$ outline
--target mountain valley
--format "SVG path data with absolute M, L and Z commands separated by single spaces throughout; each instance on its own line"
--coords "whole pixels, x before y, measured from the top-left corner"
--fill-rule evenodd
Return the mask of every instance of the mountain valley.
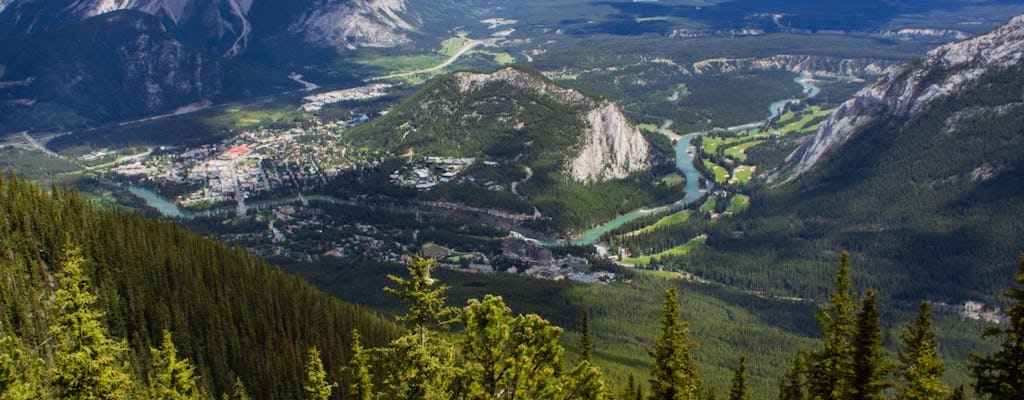
M 136 373 L 150 371 L 149 350 L 169 328 L 183 354 L 192 359 L 210 394 L 229 395 L 237 378 L 257 398 L 290 398 L 302 394 L 302 355 L 313 344 L 324 354 L 328 379 L 343 384 L 331 398 L 349 398 L 352 327 L 380 354 L 399 350 L 407 320 L 389 322 L 408 305 L 387 295 L 418 254 L 436 261 L 432 275 L 451 286 L 447 303 L 466 313 L 496 294 L 517 313 L 534 313 L 566 331 L 557 339 L 566 380 L 593 364 L 616 399 L 629 382 L 654 383 L 651 361 L 663 293 L 677 287 L 705 390 L 727 394 L 738 359 L 745 359 L 752 398 L 774 398 L 797 350 L 810 358 L 829 336 L 819 314 L 835 303 L 837 261 L 849 261 L 853 299 L 878 301 L 882 349 L 892 353 L 905 349 L 896 333 L 913 321 L 920 302 L 929 301 L 945 373 L 939 377 L 951 388 L 978 382 L 967 359 L 996 349 L 980 330 L 1011 325 L 1010 300 L 999 293 L 1012 284 L 1024 238 L 1023 191 L 1024 15 L 1024 2 L 1007 0 L 804 4 L 791 1 L 446 1 L 434 3 L 416 0 L 188 1 L 0 0 L 0 167 L 21 175 L 0 179 L 9 212 L 0 221 L 7 239 L 0 265 L 19 279 L 0 298 L 12 311 L 0 316 L 1 350 L 43 343 L 44 322 L 29 322 L 48 290 L 42 280 L 63 269 L 63 244 L 80 244 L 113 337 L 126 339 Z M 197 272 L 218 270 L 209 287 L 192 287 L 185 275 L 147 285 L 140 276 L 188 269 L 162 243 L 186 242 Z M 249 297 L 275 305 L 207 327 L 208 306 L 246 309 Z M 154 228 L 153 247 L 108 236 L 86 240 L 89 230 L 107 223 L 146 239 Z M 237 303 L 219 302 L 223 274 L 241 277 Z M 89 216 L 59 236 L 63 210 Z M 322 332 L 308 321 L 344 309 Z M 430 328 L 452 339 L 467 332 L 438 323 Z M 593 361 L 571 351 L 592 338 Z M 150 305 L 149 295 L 173 298 L 166 310 Z M 216 343 L 211 334 L 238 329 L 237 338 Z M 257 272 L 219 270 L 213 258 Z M 331 299 L 269 265 L 273 264 L 338 299 Z M 263 295 L 247 294 L 255 279 L 270 285 Z M 20 203 L 30 197 L 51 209 L 31 211 Z M 279 320 L 289 307 L 307 307 L 300 315 Z M 280 363 L 258 358 L 284 348 Z M 260 354 L 232 355 L 239 346 L 252 347 Z M 378 374 L 375 389 L 395 389 Z M 395 361 L 374 356 L 377 370 Z M 227 244 L 201 241 L 186 229 Z M 33 192 L 23 179 L 54 193 Z

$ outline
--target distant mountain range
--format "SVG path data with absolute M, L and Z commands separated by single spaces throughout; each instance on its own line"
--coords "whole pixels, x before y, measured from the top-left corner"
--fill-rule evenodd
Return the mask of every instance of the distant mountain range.
M 37 34 L 91 17 L 119 10 L 132 10 L 156 16 L 179 39 L 188 45 L 230 57 L 242 54 L 255 42 L 271 40 L 276 41 L 298 41 L 317 46 L 362 47 L 389 47 L 409 41 L 408 34 L 418 29 L 419 18 L 408 10 L 408 0 L 305 0 L 282 2 L 272 2 L 264 0 L 66 0 L 49 1 L 29 0 L 11 0 L 0 3 L 0 35 Z

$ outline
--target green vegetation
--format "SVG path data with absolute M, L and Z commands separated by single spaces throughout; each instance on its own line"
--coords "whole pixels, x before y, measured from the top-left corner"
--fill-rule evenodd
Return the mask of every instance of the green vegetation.
M 1024 232 L 1016 221 L 1024 220 L 1024 210 L 1015 205 L 1024 202 L 1024 143 L 1018 133 L 1024 125 L 1024 114 L 1015 112 L 997 118 L 979 115 L 950 126 L 943 123 L 965 107 L 994 107 L 1019 101 L 1024 82 L 1022 75 L 1006 71 L 962 90 L 955 99 L 942 99 L 912 118 L 883 118 L 870 125 L 815 170 L 780 188 L 767 188 L 754 183 L 743 191 L 753 199 L 742 220 L 723 219 L 710 226 L 707 246 L 690 253 L 680 264 L 700 276 L 716 281 L 749 282 L 743 286 L 782 296 L 820 297 L 827 284 L 819 269 L 821 253 L 837 254 L 843 248 L 850 249 L 852 259 L 865 266 L 858 279 L 878 289 L 883 305 L 889 296 L 913 305 L 926 298 L 949 299 L 952 304 L 974 299 L 991 305 L 1003 302 L 993 289 L 1007 273 L 1006 254 L 1016 254 L 1024 240 Z M 759 147 L 773 146 L 787 139 L 779 138 Z M 994 171 L 986 180 L 983 171 Z
M 85 202 L 75 191 L 59 188 L 48 194 L 20 178 L 0 177 L 0 249 L 0 274 L 9 283 L 0 288 L 0 333 L 0 346 L 5 350 L 8 343 L 19 350 L 19 370 L 26 374 L 40 372 L 39 379 L 29 376 L 23 381 L 38 385 L 41 393 L 76 390 L 122 391 L 125 385 L 142 387 L 140 376 L 160 376 L 161 365 L 177 370 L 166 345 L 162 345 L 165 330 L 173 332 L 175 344 L 182 358 L 191 360 L 202 389 L 214 395 L 230 392 L 238 379 L 250 390 L 270 396 L 293 398 L 301 392 L 301 374 L 307 349 L 314 344 L 330 355 L 329 366 L 342 362 L 341 352 L 348 347 L 348 334 L 354 327 L 372 337 L 374 345 L 382 344 L 397 334 L 395 326 L 369 311 L 330 297 L 237 248 L 228 247 L 175 226 L 117 211 L 99 212 Z M 165 350 L 153 357 L 149 349 L 158 345 Z M 60 375 L 39 371 L 58 367 Z M 89 340 L 80 340 L 82 332 L 88 332 Z M 49 282 L 59 282 L 56 293 Z
M 990 396 L 994 399 L 1009 399 L 1020 398 L 1024 393 L 1024 371 L 1020 368 L 1024 351 L 1024 341 L 1022 335 L 1024 328 L 1024 252 L 1019 257 L 1019 266 L 1014 278 L 1016 286 L 1004 292 L 1004 295 L 1013 301 L 1012 306 L 1004 310 L 1009 318 L 1008 327 L 999 326 L 986 328 L 985 337 L 1000 336 L 1005 337 L 998 350 L 987 356 L 972 355 L 970 365 L 971 375 L 975 380 L 974 386 L 976 393 Z
M 702 214 L 709 214 L 713 213 L 716 209 L 719 198 L 718 196 L 709 196 L 705 202 L 699 209 Z
M 750 197 L 746 195 L 741 194 L 737 194 L 731 197 L 729 204 L 724 213 L 732 214 L 733 215 L 741 213 L 746 210 L 749 206 L 750 202 Z
M 730 147 L 725 150 L 725 154 L 731 158 L 737 161 L 742 162 L 746 160 L 745 151 L 750 148 L 761 144 L 764 140 L 755 140 L 736 145 Z
M 715 182 L 721 184 L 726 182 L 729 178 L 729 171 L 723 167 L 710 161 L 706 160 L 702 160 L 704 166 L 714 174 L 714 178 Z
M 734 169 L 732 178 L 730 178 L 729 183 L 732 184 L 745 184 L 750 182 L 756 169 L 756 167 L 745 165 L 741 165 Z
M 706 242 L 707 238 L 705 237 L 697 237 L 684 244 L 674 247 L 656 254 L 625 258 L 621 261 L 624 263 L 634 265 L 647 265 L 666 256 L 681 256 L 686 254 Z

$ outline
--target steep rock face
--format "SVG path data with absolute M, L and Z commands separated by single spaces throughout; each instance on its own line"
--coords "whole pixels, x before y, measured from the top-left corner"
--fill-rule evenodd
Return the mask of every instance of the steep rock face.
M 312 44 L 337 45 L 350 49 L 361 47 L 390 47 L 406 43 L 409 39 L 406 32 L 415 30 L 414 24 L 406 20 L 407 5 L 405 0 L 359 0 L 355 1 L 321 0 L 312 5 L 289 25 L 288 31 Z
M 140 116 L 169 111 L 188 104 L 244 95 L 264 90 L 256 88 L 250 83 L 234 81 L 240 74 L 231 64 L 216 56 L 190 49 L 171 37 L 156 17 L 133 11 L 110 12 L 33 38 L 0 42 L 0 59 L 8 60 L 5 80 L 25 80 L 28 84 L 0 90 L 0 97 L 61 104 L 94 121 Z M 259 82 L 273 84 L 274 78 L 268 78 Z M 31 53 L 31 57 L 17 56 Z M 287 82 L 282 76 L 279 83 Z
M 650 165 L 649 155 L 650 151 L 648 143 L 636 128 L 628 122 L 615 103 L 603 100 L 597 107 L 588 111 L 584 117 L 587 127 L 584 136 L 583 146 L 578 156 L 568 164 L 568 174 L 572 179 L 580 182 L 599 181 L 624 178 L 632 172 L 648 169 Z
M 37 2 L 26 0 L 11 0 L 7 8 L 0 11 L 0 33 L 11 34 L 30 34 L 39 33 L 87 18 L 121 10 L 136 10 L 157 16 L 170 28 L 186 31 L 188 37 L 195 37 L 197 42 L 207 48 L 229 56 L 237 55 L 247 47 L 253 27 L 248 16 L 254 0 L 67 0 L 51 2 Z
M 389 47 L 408 42 L 407 32 L 414 31 L 419 21 L 408 16 L 406 0 L 296 0 L 287 4 L 280 4 L 266 0 L 61 0 L 44 2 L 29 0 L 0 0 L 0 34 L 29 34 L 38 33 L 87 18 L 118 10 L 136 10 L 159 17 L 169 29 L 177 31 L 191 45 L 196 45 L 229 57 L 245 52 L 257 31 L 268 37 L 279 37 L 283 32 L 309 44 L 323 46 L 338 46 L 353 49 L 357 47 Z
M 854 98 L 844 103 L 821 126 L 814 136 L 789 155 L 783 167 L 773 176 L 772 180 L 790 180 L 818 165 L 826 155 L 847 141 L 868 124 L 881 118 L 898 119 L 915 115 L 937 100 L 948 98 L 987 75 L 999 73 L 1011 68 L 1020 68 L 1024 63 L 1024 16 L 1017 16 L 1006 25 L 986 34 L 960 42 L 942 46 L 931 51 L 919 61 L 891 68 L 872 85 L 858 92 Z

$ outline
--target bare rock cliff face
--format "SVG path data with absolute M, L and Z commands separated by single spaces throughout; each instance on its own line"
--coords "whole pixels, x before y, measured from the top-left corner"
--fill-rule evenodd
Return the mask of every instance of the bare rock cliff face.
M 355 49 L 359 47 L 391 47 L 407 43 L 409 39 L 406 32 L 415 30 L 414 24 L 419 21 L 408 22 L 406 0 L 356 0 L 352 1 L 322 0 L 311 6 L 290 25 L 288 30 L 311 44 L 336 45 L 349 49 Z
M 786 158 L 785 165 L 768 179 L 775 181 L 788 181 L 817 166 L 826 156 L 851 138 L 868 124 L 881 118 L 894 119 L 905 118 L 919 112 L 936 100 L 954 95 L 986 74 L 1024 65 L 1024 15 L 1013 18 L 1008 24 L 988 33 L 960 42 L 942 46 L 931 51 L 919 61 L 888 69 L 874 84 L 857 93 L 854 98 L 844 103 L 826 120 L 812 137 Z
M 615 104 L 608 101 L 602 101 L 597 107 L 588 111 L 584 117 L 587 127 L 582 148 L 578 156 L 569 163 L 567 172 L 572 179 L 579 182 L 600 181 L 625 178 L 632 172 L 644 170 L 650 167 L 650 150 L 649 145 L 637 128 L 629 123 Z

